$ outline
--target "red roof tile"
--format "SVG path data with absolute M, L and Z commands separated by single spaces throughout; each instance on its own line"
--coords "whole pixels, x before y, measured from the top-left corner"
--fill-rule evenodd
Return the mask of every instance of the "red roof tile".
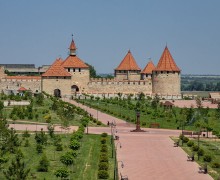
M 75 45 L 74 40 L 72 39 L 69 49 L 72 50 L 76 50 L 77 49 Z
M 168 46 L 166 46 L 162 55 L 159 61 L 157 67 L 153 70 L 156 71 L 172 71 L 179 72 L 181 71 L 176 64 L 170 52 L 169 53 L 169 49 L 166 47 Z
M 52 77 L 56 76 L 63 77 L 67 76 L 71 76 L 71 74 L 66 71 L 61 65 L 63 62 L 61 58 L 57 59 L 55 61 L 47 71 L 43 74 L 41 75 L 44 77 L 54 76 Z
M 21 87 L 17 90 L 20 91 L 27 91 L 27 89 L 23 87 Z
M 130 49 L 122 61 L 119 65 L 115 70 L 141 70 L 137 64 L 133 56 L 132 57 L 132 52 L 131 54 Z
M 142 71 L 141 73 L 144 74 L 152 74 L 152 72 L 155 68 L 155 67 L 152 61 L 149 61 L 145 67 Z
M 67 68 L 89 68 L 89 66 L 88 66 L 80 59 L 76 56 L 70 56 L 72 55 L 68 56 L 64 62 L 62 63 L 62 67 Z

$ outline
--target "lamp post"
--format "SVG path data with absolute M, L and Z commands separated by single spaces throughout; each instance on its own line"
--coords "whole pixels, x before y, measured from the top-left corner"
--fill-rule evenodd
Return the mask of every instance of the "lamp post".
M 136 129 L 135 130 L 131 130 L 131 132 L 146 132 L 140 128 L 140 112 L 138 111 L 136 111 Z
M 115 154 L 114 167 L 114 180 L 118 180 L 117 167 L 116 161 L 117 153 L 117 148 L 119 143 L 120 147 L 119 145 L 120 149 L 122 147 L 120 142 L 117 142 L 116 146 L 115 147 Z

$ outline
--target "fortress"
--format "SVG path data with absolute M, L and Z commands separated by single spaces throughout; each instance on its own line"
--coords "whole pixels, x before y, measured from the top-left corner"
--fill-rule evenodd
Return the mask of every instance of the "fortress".
M 30 90 L 33 92 L 38 92 L 45 91 L 46 93 L 60 97 L 68 97 L 82 94 L 86 94 L 105 97 L 112 97 L 120 92 L 124 95 L 132 94 L 136 95 L 142 92 L 146 95 L 151 96 L 158 94 L 161 98 L 170 99 L 181 99 L 180 84 L 180 79 L 181 71 L 176 64 L 167 46 L 166 46 L 156 67 L 151 60 L 148 62 L 145 68 L 141 69 L 137 64 L 130 50 L 128 52 L 118 66 L 114 71 L 114 79 L 100 78 L 90 78 L 90 73 L 89 66 L 76 55 L 76 46 L 73 39 L 72 40 L 69 49 L 69 56 L 64 60 L 60 58 L 55 60 L 53 64 L 40 76 L 7 76 L 4 72 L 4 68 L 0 66 L 0 79 L 1 91 L 18 91 L 22 89 Z

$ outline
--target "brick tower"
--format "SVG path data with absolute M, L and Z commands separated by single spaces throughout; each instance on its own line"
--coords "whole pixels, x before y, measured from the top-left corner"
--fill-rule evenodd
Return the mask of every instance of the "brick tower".
M 153 93 L 157 94 L 166 95 L 178 95 L 181 93 L 180 88 L 180 73 L 181 71 L 176 64 L 167 46 L 166 46 L 162 55 L 158 63 L 156 68 L 153 70 L 152 77 L 152 87 Z

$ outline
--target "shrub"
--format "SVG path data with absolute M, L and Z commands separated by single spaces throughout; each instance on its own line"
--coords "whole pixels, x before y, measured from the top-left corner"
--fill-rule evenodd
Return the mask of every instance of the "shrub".
M 103 133 L 102 132 L 101 137 L 107 137 L 109 135 L 107 133 Z
M 60 177 L 61 179 L 66 178 L 68 177 L 70 173 L 69 172 L 66 168 L 61 168 L 57 170 L 56 170 L 54 174 L 55 174 L 56 177 Z
M 107 171 L 109 167 L 109 164 L 106 162 L 100 162 L 99 165 L 99 170 L 106 170 Z
M 100 156 L 100 162 L 108 162 L 108 156 Z
M 76 158 L 78 154 L 77 151 L 71 150 L 73 151 L 68 152 L 75 158 Z
M 72 155 L 70 153 L 66 153 L 60 157 L 60 160 L 64 165 L 68 166 L 74 163 L 72 162 L 74 161 Z
M 198 153 L 199 156 L 203 156 L 204 154 L 204 150 L 200 148 L 197 153 Z
M 194 144 L 194 142 L 192 141 L 188 141 L 187 144 L 188 147 L 192 147 Z
M 99 121 L 97 121 L 97 125 L 101 125 L 102 123 Z
M 104 146 L 102 146 L 100 151 L 103 152 L 108 152 L 108 148 Z
M 203 159 L 205 162 L 211 162 L 212 161 L 212 157 L 209 155 L 205 155 Z
M 74 140 L 72 140 L 69 146 L 72 150 L 78 150 L 80 147 L 80 143 L 78 141 Z
M 106 144 L 107 140 L 106 138 L 102 138 L 101 140 L 101 144 Z
M 193 151 L 198 151 L 199 150 L 199 146 L 197 145 L 193 145 L 192 148 Z
M 99 170 L 98 173 L 98 178 L 101 179 L 108 179 L 109 177 L 108 171 L 104 170 Z
M 213 162 L 212 164 L 212 168 L 220 168 L 220 163 L 216 161 L 217 162 Z
M 183 142 L 186 143 L 189 141 L 189 138 L 184 136 L 183 138 Z

